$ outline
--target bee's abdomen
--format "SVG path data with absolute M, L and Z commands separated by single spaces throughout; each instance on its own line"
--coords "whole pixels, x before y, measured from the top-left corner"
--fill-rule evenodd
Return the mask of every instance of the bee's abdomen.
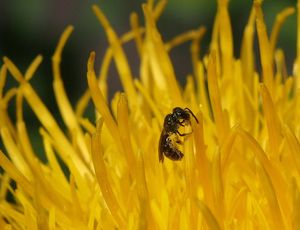
M 184 155 L 177 147 L 177 145 L 173 143 L 173 142 L 170 137 L 171 136 L 166 136 L 164 140 L 166 141 L 163 143 L 163 147 L 162 151 L 166 157 L 167 157 L 172 160 L 181 160 Z

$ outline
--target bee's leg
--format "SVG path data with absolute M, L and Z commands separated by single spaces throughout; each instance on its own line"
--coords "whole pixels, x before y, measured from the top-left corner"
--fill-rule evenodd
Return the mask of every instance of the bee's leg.
M 177 141 L 176 139 L 176 143 L 182 145 L 183 143 L 184 142 L 178 139 Z
M 191 134 L 193 132 L 185 133 L 180 133 L 177 129 L 176 132 L 179 136 L 186 136 Z
M 187 125 L 190 125 L 191 127 L 191 121 L 189 120 L 182 120 L 184 121 L 179 121 L 179 125 L 183 127 Z
M 181 123 L 179 120 L 179 125 L 183 127 L 185 126 L 185 121 L 181 121 Z
M 183 144 L 183 140 L 182 142 L 178 137 L 179 136 L 175 136 L 177 137 L 175 141 L 177 144 L 182 145 Z

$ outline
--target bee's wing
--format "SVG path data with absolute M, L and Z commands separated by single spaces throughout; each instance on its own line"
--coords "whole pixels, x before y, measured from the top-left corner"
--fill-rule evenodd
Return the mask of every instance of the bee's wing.
M 166 135 L 167 135 L 165 131 L 166 130 L 163 130 L 160 136 L 159 144 L 158 148 L 158 152 L 159 162 L 162 162 L 163 164 L 164 158 L 163 149 L 166 139 Z

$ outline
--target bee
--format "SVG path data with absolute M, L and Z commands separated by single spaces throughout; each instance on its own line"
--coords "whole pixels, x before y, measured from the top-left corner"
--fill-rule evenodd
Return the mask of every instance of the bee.
M 191 114 L 197 123 L 199 123 L 197 118 L 189 108 L 185 108 L 175 107 L 172 112 L 165 117 L 162 131 L 159 142 L 159 146 L 158 150 L 159 156 L 159 162 L 164 162 L 164 156 L 172 160 L 177 161 L 182 159 L 184 155 L 178 148 L 178 144 L 184 143 L 179 139 L 179 136 L 183 137 L 188 135 L 193 132 L 187 133 L 180 133 L 179 128 L 187 125 L 191 125 Z

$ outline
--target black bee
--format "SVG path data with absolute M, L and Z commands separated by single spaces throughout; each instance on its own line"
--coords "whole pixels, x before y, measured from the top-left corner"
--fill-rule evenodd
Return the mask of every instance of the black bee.
M 178 136 L 185 136 L 190 134 L 192 133 L 181 133 L 178 131 L 181 126 L 183 127 L 187 125 L 191 125 L 190 115 L 192 115 L 198 124 L 198 121 L 196 117 L 192 112 L 191 110 L 187 108 L 183 109 L 179 107 L 177 107 L 173 109 L 172 113 L 167 115 L 164 120 L 163 129 L 160 137 L 159 146 L 159 161 L 162 162 L 164 161 L 164 155 L 170 159 L 175 161 L 180 160 L 181 160 L 184 155 L 177 147 L 177 144 L 182 144 L 182 141 L 180 141 Z

